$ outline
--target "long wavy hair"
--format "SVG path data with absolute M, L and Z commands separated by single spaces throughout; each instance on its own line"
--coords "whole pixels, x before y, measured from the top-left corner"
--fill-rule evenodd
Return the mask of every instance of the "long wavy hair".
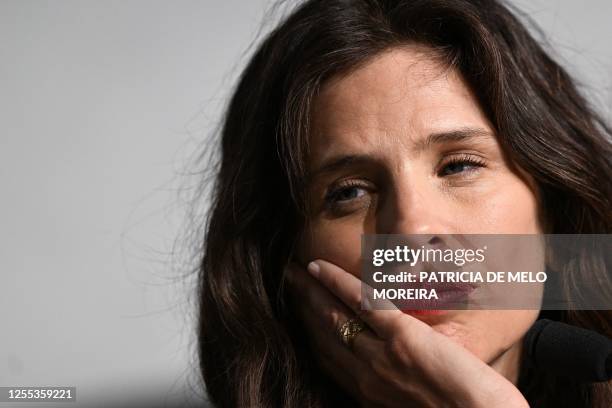
M 566 71 L 555 62 L 508 7 L 495 0 L 310 0 L 299 3 L 260 44 L 240 77 L 227 108 L 220 133 L 220 153 L 218 159 L 199 267 L 199 303 L 198 344 L 201 370 L 210 400 L 219 407 L 321 407 L 350 401 L 350 397 L 328 379 L 312 361 L 310 348 L 297 335 L 301 327 L 287 318 L 292 315 L 283 290 L 283 269 L 288 263 L 306 217 L 304 181 L 308 175 L 305 165 L 309 150 L 310 116 L 314 97 L 329 78 L 350 72 L 391 47 L 417 43 L 430 47 L 450 67 L 458 70 L 475 94 L 495 129 L 501 147 L 514 164 L 530 174 L 538 186 L 547 233 L 610 233 L 612 229 L 612 132 L 585 100 Z M 534 372 L 522 390 L 538 406 L 610 406 L 610 383 L 584 385 Z M 554 313 L 556 319 L 612 336 L 612 316 L 610 311 L 575 311 Z M 602 270 L 579 273 L 606 273 Z

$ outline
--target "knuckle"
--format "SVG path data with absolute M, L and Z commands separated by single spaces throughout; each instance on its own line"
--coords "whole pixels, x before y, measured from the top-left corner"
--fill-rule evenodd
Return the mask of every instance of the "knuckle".
M 340 282 L 337 276 L 335 275 L 329 275 L 327 279 L 327 281 L 330 287 L 335 293 L 341 287 Z
M 391 361 L 396 364 L 407 367 L 412 367 L 412 360 L 410 357 L 412 353 L 411 347 L 409 343 L 403 336 L 399 335 L 395 335 L 387 341 L 385 345 L 386 353 Z
M 361 318 L 366 319 L 369 317 L 369 312 L 371 311 L 362 308 L 361 300 L 359 297 L 356 297 L 352 298 L 349 305 L 352 310 L 354 311 L 357 316 Z
M 337 310 L 329 308 L 324 314 L 324 319 L 325 323 L 328 327 L 333 328 L 337 332 L 346 319 L 341 312 Z
M 369 321 L 372 316 L 372 310 L 364 309 L 361 308 L 361 303 L 359 302 L 354 309 L 357 316 L 359 318 L 364 321 Z
M 364 320 L 374 319 L 375 315 L 378 311 L 366 302 L 363 302 L 363 299 L 360 294 L 355 296 L 354 303 L 355 311 L 358 316 Z
M 378 377 L 386 381 L 390 375 L 390 371 L 388 365 L 385 360 L 386 359 L 376 356 L 368 361 L 368 367 L 370 371 Z
M 406 319 L 404 314 L 399 313 L 389 323 L 391 331 L 394 333 L 402 333 L 406 331 L 412 332 L 410 319 Z

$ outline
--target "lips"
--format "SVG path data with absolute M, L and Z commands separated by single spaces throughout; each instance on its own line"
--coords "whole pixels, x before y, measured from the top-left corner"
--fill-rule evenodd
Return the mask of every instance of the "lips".
M 466 309 L 468 305 L 469 295 L 479 286 L 472 283 L 417 283 L 406 286 L 406 288 L 419 289 L 425 289 L 428 293 L 434 289 L 438 299 L 425 299 L 401 300 L 400 309 L 406 313 L 413 314 L 440 314 L 444 310 L 459 310 Z

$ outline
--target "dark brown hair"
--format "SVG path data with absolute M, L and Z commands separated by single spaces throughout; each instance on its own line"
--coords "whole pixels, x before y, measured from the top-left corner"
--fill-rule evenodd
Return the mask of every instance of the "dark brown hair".
M 532 175 L 538 187 L 548 233 L 609 233 L 612 229 L 612 149 L 610 128 L 593 112 L 566 72 L 544 50 L 509 9 L 496 0 L 309 0 L 302 3 L 263 40 L 242 74 L 228 106 L 220 135 L 221 148 L 200 267 L 199 353 L 202 372 L 211 401 L 221 407 L 317 407 L 348 400 L 337 387 L 326 387 L 325 377 L 311 361 L 308 349 L 295 335 L 297 328 L 287 320 L 288 308 L 282 291 L 283 271 L 290 258 L 304 218 L 304 190 L 311 108 L 317 91 L 331 77 L 351 71 L 387 49 L 413 42 L 431 47 L 450 67 L 458 69 L 474 92 L 496 130 L 500 144 L 513 163 Z M 587 387 L 552 381 L 547 383 L 568 406 L 574 398 L 585 406 L 609 406 L 610 383 Z M 612 318 L 609 311 L 559 312 L 557 319 L 612 335 Z M 556 404 L 555 395 L 547 396 L 544 385 L 531 391 L 538 404 Z

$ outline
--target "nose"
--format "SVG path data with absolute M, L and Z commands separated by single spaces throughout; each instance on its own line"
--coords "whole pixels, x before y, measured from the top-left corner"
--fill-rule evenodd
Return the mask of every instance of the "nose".
M 376 230 L 378 234 L 398 234 L 409 235 L 414 234 L 427 235 L 432 238 L 440 234 L 452 234 L 451 227 L 447 212 L 444 208 L 439 195 L 429 191 L 426 183 L 417 183 L 413 181 L 402 184 L 403 186 L 394 187 L 385 198 L 378 209 Z
M 378 240 L 386 244 L 390 248 L 400 243 L 408 244 L 417 248 L 423 246 L 433 248 L 441 248 L 447 245 L 445 234 L 452 234 L 452 230 L 448 216 L 448 209 L 444 210 L 440 195 L 428 190 L 429 186 L 412 181 L 399 188 L 395 187 L 387 196 L 383 198 L 377 210 L 376 224 L 376 234 L 383 234 L 387 237 L 379 236 Z M 396 237 L 388 235 L 402 235 Z M 380 248 L 386 247 L 379 244 Z

